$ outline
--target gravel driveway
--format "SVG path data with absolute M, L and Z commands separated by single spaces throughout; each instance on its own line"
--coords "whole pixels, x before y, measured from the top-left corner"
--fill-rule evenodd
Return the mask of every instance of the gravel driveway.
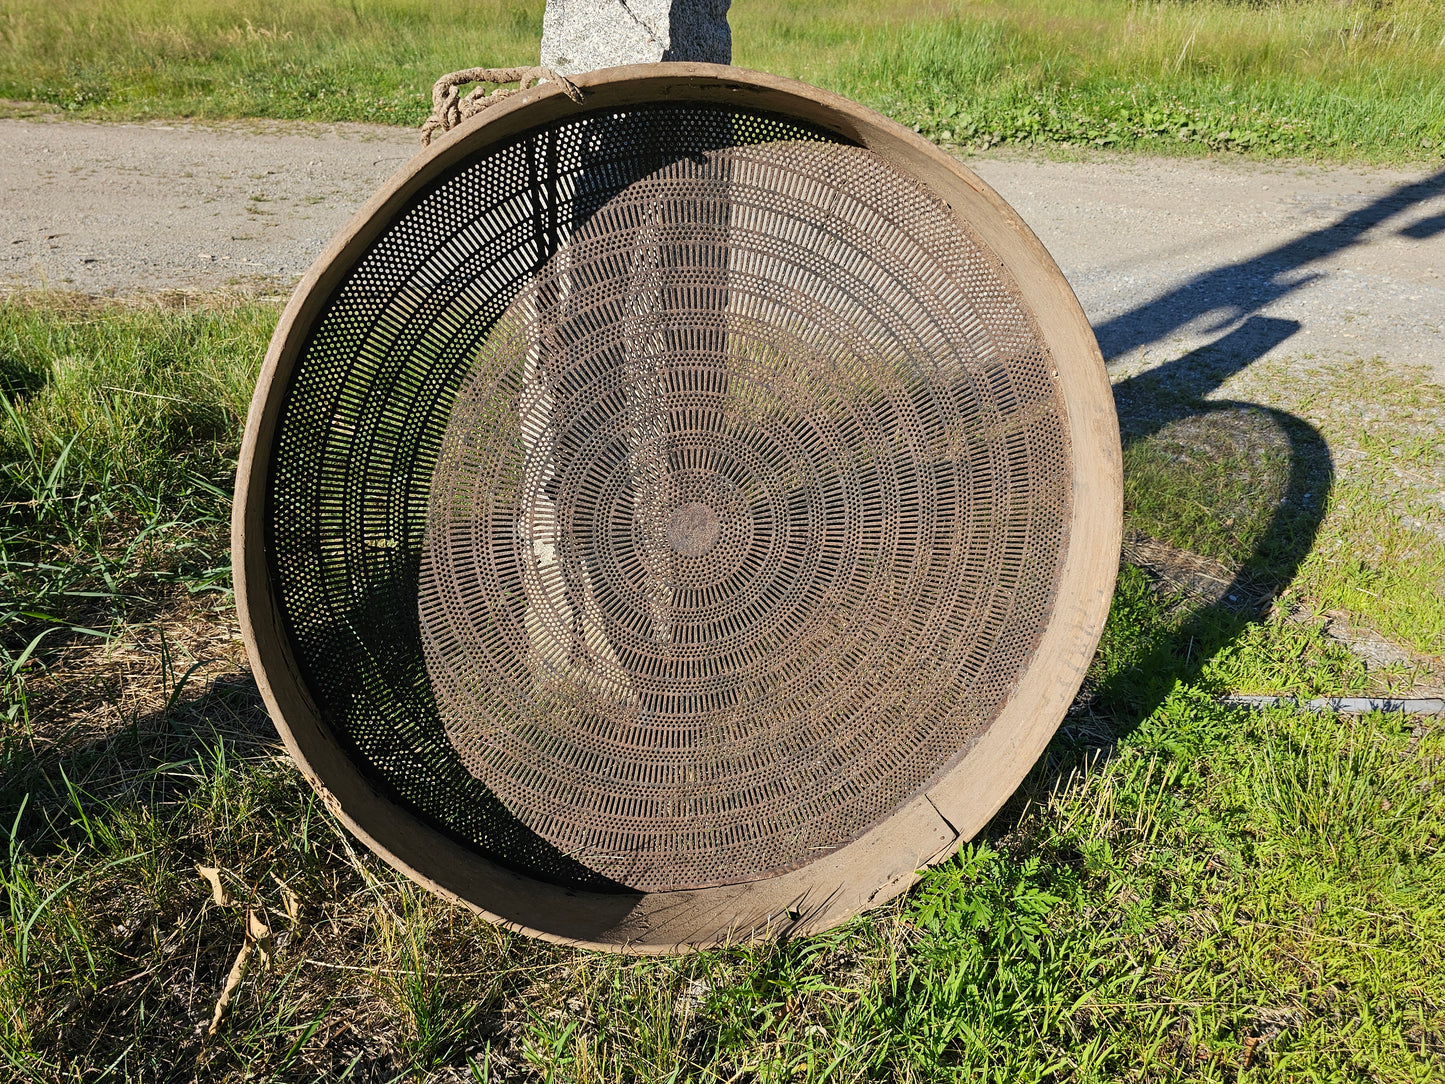
M 1034 156 L 994 154 L 969 158 L 969 164 L 1012 203 L 1048 246 L 1076 289 L 1110 361 L 1131 370 L 1167 361 L 1227 335 L 1253 359 L 1285 354 L 1379 356 L 1394 364 L 1426 365 L 1445 384 L 1445 170 L 1375 170 L 1191 159 L 1169 160 L 1112 156 L 1065 162 Z M 104 125 L 42 119 L 0 122 L 0 283 L 56 287 L 98 294 L 263 285 L 285 291 L 370 193 L 419 149 L 411 130 L 356 125 L 242 124 L 226 126 Z

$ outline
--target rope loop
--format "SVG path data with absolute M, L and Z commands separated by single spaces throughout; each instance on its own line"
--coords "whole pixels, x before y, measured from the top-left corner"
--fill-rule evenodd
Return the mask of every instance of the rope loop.
M 450 130 L 466 119 L 509 96 L 543 81 L 556 83 L 573 102 L 582 101 L 582 92 L 570 79 L 546 67 L 518 67 L 514 68 L 470 68 L 445 75 L 434 84 L 432 94 L 433 112 L 421 129 L 422 146 L 429 146 L 433 134 L 437 129 Z M 459 87 L 473 83 L 479 85 L 462 97 Z M 514 82 L 520 84 L 515 88 L 505 88 L 498 85 Z M 499 86 L 488 93 L 488 86 Z

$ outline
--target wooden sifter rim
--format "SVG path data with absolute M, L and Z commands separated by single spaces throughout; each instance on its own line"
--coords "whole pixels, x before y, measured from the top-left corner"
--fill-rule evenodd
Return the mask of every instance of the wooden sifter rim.
M 898 894 L 912 884 L 919 868 L 946 857 L 981 829 L 1023 779 L 1059 725 L 1098 643 L 1111 596 L 1120 546 L 1122 495 L 1121 455 L 1111 390 L 1092 330 L 1065 279 L 1036 237 L 999 196 L 961 164 L 911 131 L 845 99 L 791 80 L 716 65 L 660 64 L 609 69 L 577 78 L 585 97 L 579 105 L 548 84 L 515 94 L 442 137 L 408 164 L 359 211 L 308 271 L 281 318 L 258 381 L 241 452 L 233 519 L 237 612 L 259 687 L 288 749 L 332 812 L 393 867 L 436 892 L 506 925 L 553 941 L 634 952 L 663 952 L 761 937 L 817 932 Z M 323 724 L 294 657 L 262 539 L 270 455 L 290 375 L 304 351 L 306 337 L 334 290 L 400 212 L 463 159 L 545 124 L 590 111 L 645 103 L 720 105 L 793 117 L 866 148 L 927 187 L 994 252 L 1011 276 L 1057 362 L 1072 454 L 1072 512 L 1051 620 L 1016 690 L 987 729 L 930 788 L 867 833 L 804 868 L 759 881 L 690 890 L 610 895 L 563 888 L 511 871 L 456 841 L 392 800 L 367 778 Z

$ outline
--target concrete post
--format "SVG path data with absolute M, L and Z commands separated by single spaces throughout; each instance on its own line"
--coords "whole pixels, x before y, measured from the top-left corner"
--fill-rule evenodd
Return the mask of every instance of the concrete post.
M 628 675 L 606 636 L 590 569 L 558 529 L 553 480 L 565 471 L 569 452 L 557 426 L 567 413 L 567 389 L 548 379 L 541 331 L 529 348 L 525 366 L 523 399 L 533 426 L 525 436 L 528 448 L 523 490 L 532 496 L 521 530 L 531 553 L 532 574 L 525 578 L 528 607 L 526 619 L 533 661 L 541 681 L 562 678 L 625 701 L 632 697 Z M 659 221 L 643 227 L 627 281 L 617 284 L 626 296 L 625 347 L 619 361 L 627 385 L 628 463 L 640 531 L 651 641 L 661 644 L 672 642 L 673 549 L 669 541 L 667 430 L 661 391 L 665 353 L 661 330 L 663 298 L 655 235 Z M 606 67 L 663 60 L 731 63 L 731 37 L 726 17 L 731 0 L 546 0 L 540 64 L 568 76 Z M 539 328 L 557 315 L 544 302 L 532 311 L 530 323 Z M 567 237 L 558 237 L 559 247 L 550 260 L 564 261 Z M 567 294 L 565 273 L 559 267 L 560 294 Z M 581 228 L 585 220 L 574 216 L 573 227 Z
M 731 0 L 546 0 L 541 48 L 541 64 L 568 76 L 609 66 L 664 61 L 731 63 L 731 36 L 726 17 Z

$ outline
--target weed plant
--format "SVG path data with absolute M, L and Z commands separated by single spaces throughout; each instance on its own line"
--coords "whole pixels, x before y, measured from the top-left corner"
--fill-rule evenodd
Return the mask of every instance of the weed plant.
M 1383 161 L 1438 160 L 1445 152 L 1445 9 L 1431 0 L 952 0 L 919 5 L 870 0 L 817 4 L 794 0 L 737 0 L 732 10 L 736 63 L 807 80 L 873 104 L 942 143 L 961 146 L 1026 145 L 1138 148 L 1160 153 L 1232 152 Z M 187 0 L 182 5 L 146 0 L 4 0 L 0 5 L 0 97 L 47 104 L 78 115 L 96 117 L 297 118 L 418 125 L 429 112 L 431 82 L 459 67 L 534 63 L 540 34 L 541 0 L 355 0 L 342 5 L 318 0 Z

